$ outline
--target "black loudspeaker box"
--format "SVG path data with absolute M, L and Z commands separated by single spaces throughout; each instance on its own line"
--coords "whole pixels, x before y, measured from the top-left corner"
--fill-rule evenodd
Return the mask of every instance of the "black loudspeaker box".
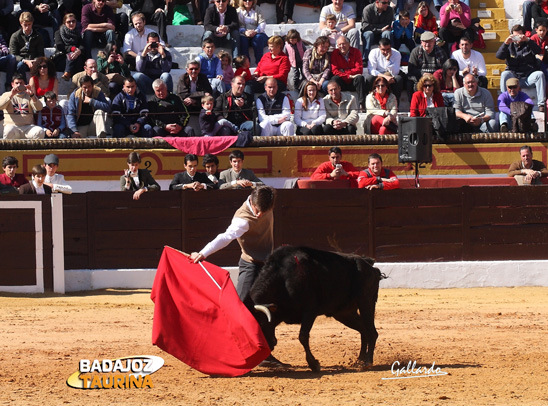
M 432 122 L 430 118 L 424 117 L 401 117 L 399 122 L 398 135 L 398 154 L 399 162 L 411 162 L 432 163 Z

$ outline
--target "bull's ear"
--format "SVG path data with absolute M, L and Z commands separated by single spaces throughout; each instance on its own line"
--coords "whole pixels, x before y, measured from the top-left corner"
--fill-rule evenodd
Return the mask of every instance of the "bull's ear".
M 367 257 L 362 257 L 362 259 L 370 265 L 371 265 L 371 266 L 375 264 L 375 260 L 373 258 Z

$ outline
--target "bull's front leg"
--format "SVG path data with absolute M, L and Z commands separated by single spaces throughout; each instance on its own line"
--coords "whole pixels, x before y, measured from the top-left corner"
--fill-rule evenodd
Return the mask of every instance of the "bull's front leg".
M 303 315 L 299 337 L 299 342 L 303 345 L 306 355 L 306 359 L 308 364 L 312 371 L 317 372 L 321 370 L 320 364 L 311 353 L 309 342 L 309 338 L 311 329 L 316 318 L 316 314 L 312 315 Z

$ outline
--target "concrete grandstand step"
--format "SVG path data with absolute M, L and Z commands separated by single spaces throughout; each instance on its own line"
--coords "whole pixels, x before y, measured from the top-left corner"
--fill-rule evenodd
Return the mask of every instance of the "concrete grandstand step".
M 487 31 L 498 30 L 508 30 L 509 28 L 508 24 L 508 20 L 504 19 L 481 19 L 480 25 Z
M 506 12 L 505 8 L 496 8 L 482 9 L 472 8 L 471 11 L 472 18 L 478 17 L 481 19 L 505 19 L 506 17 Z
M 471 0 L 470 3 L 470 7 L 473 9 L 483 9 L 500 8 L 504 8 L 504 0 Z

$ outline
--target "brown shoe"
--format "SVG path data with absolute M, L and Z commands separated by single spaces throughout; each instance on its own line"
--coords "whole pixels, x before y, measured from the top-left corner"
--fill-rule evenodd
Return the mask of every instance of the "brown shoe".
M 69 81 L 71 77 L 70 73 L 68 72 L 64 72 L 64 73 L 61 78 L 66 81 Z

